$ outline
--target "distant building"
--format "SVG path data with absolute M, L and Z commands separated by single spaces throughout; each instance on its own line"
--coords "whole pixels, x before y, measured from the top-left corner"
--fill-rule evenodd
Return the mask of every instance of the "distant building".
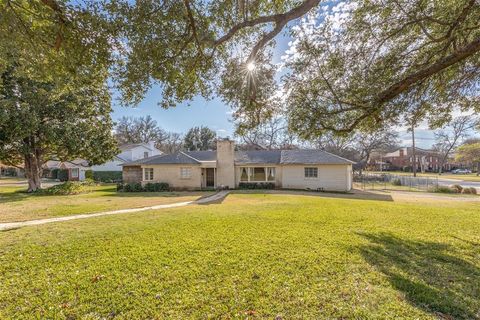
M 122 164 L 162 154 L 163 153 L 154 146 L 154 140 L 147 143 L 126 144 L 119 146 L 120 151 L 122 151 L 111 160 L 103 164 L 90 166 L 89 161 L 82 159 L 78 159 L 71 161 L 65 161 L 51 160 L 46 162 L 43 167 L 44 169 L 44 176 L 48 178 L 58 178 L 54 175 L 55 170 L 66 170 L 69 174 L 63 178 L 70 181 L 81 181 L 85 180 L 87 171 L 100 172 L 122 172 Z
M 420 148 L 415 148 L 415 155 L 416 161 L 414 161 L 413 154 L 413 147 L 403 147 L 396 150 L 374 158 L 372 160 L 375 170 L 384 170 L 393 171 L 397 170 L 408 171 L 413 171 L 414 164 L 416 164 L 416 172 L 426 171 L 435 172 L 439 170 L 441 163 L 441 156 L 437 151 Z M 451 165 L 447 162 L 443 168 L 446 172 L 451 169 Z

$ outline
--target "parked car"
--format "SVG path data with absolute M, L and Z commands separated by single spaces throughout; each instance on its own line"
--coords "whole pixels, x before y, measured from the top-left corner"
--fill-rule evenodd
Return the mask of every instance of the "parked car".
M 456 174 L 468 174 L 472 173 L 472 171 L 468 169 L 454 169 L 456 170 L 452 170 L 451 173 Z

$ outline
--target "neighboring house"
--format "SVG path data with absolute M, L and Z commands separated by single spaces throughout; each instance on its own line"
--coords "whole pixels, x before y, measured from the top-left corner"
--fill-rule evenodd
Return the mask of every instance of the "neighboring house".
M 413 151 L 412 147 L 403 147 L 380 157 L 380 159 L 375 159 L 377 168 L 381 164 L 383 170 L 412 170 L 414 164 Z M 438 171 L 441 164 L 441 157 L 437 151 L 418 148 L 415 148 L 416 167 L 417 171 Z M 444 170 L 449 170 L 450 166 L 448 163 L 444 165 Z
M 352 161 L 340 157 L 324 151 L 316 150 L 282 150 L 260 151 L 235 151 L 234 142 L 229 140 L 218 140 L 216 151 L 179 152 L 174 154 L 159 155 L 123 164 L 123 181 L 127 183 L 137 182 L 144 184 L 151 182 L 164 182 L 169 183 L 171 187 L 191 189 L 225 187 L 234 188 L 239 186 L 241 182 L 252 183 L 270 182 L 274 183 L 276 188 L 348 191 L 352 189 Z
M 0 176 L 22 177 L 26 176 L 25 175 L 24 169 L 23 168 L 23 164 L 18 167 L 15 167 L 4 164 L 0 162 Z
M 64 161 L 64 162 L 56 160 L 52 160 L 48 161 L 44 164 L 43 168 L 51 171 L 47 175 L 52 178 L 51 173 L 56 169 L 62 170 L 66 170 L 68 174 L 67 179 L 69 181 L 81 181 L 85 180 L 86 174 L 87 171 L 91 170 L 88 161 L 83 159 L 77 159 L 72 161 Z
M 122 171 L 122 164 L 162 154 L 163 153 L 154 146 L 154 141 L 146 143 L 126 144 L 119 146 L 121 153 L 115 156 L 112 160 L 105 163 L 101 165 L 95 165 L 91 167 L 92 171 Z

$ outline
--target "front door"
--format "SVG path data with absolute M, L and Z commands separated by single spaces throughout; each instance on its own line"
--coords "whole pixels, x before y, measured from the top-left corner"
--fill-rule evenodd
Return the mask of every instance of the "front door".
M 215 173 L 214 168 L 206 168 L 206 187 L 214 187 L 215 185 Z

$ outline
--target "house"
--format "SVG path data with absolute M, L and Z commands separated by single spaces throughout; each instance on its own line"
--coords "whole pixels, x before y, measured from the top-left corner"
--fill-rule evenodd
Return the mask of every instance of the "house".
M 122 171 L 122 164 L 162 154 L 160 150 L 155 147 L 155 141 L 151 141 L 147 143 L 143 143 L 125 144 L 118 147 L 122 151 L 112 159 L 112 160 L 100 165 L 95 165 L 91 167 L 92 171 Z
M 212 188 L 236 188 L 242 183 L 274 183 L 276 188 L 348 191 L 352 189 L 352 161 L 340 157 L 324 151 L 316 150 L 277 150 L 235 151 L 234 142 L 227 139 L 217 141 L 217 151 L 207 151 L 181 152 L 171 154 L 163 154 L 134 161 L 123 164 L 123 182 L 132 183 L 167 182 L 171 187 L 189 189 Z
M 376 159 L 377 166 L 382 162 L 382 170 L 407 170 L 412 171 L 414 162 L 413 157 L 413 147 L 403 147 L 383 155 L 378 159 Z M 417 171 L 438 171 L 441 164 L 441 157 L 438 151 L 419 148 L 415 148 L 416 167 Z M 450 170 L 449 165 L 445 164 L 443 169 Z
M 23 164 L 20 165 L 16 167 L 4 164 L 0 162 L 0 177 L 4 176 L 17 177 L 24 177 L 25 175 L 24 169 L 23 168 Z
M 92 170 L 87 160 L 81 159 L 76 159 L 72 161 L 49 160 L 43 165 L 44 170 L 44 176 L 51 178 L 72 181 L 81 181 L 85 180 L 87 171 Z M 66 170 L 66 175 L 62 178 L 54 175 L 54 170 Z

